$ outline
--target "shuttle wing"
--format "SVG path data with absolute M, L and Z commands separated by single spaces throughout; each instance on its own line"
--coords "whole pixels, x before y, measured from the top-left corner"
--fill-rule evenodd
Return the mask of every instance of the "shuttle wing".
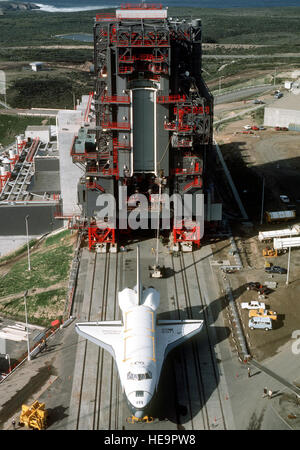
M 171 350 L 182 343 L 201 331 L 204 321 L 202 320 L 158 320 L 156 328 L 157 341 L 159 348 L 160 353 L 164 359 Z
M 75 326 L 76 331 L 79 335 L 101 347 L 108 351 L 111 355 L 115 358 L 118 348 L 120 348 L 123 326 L 121 321 L 102 321 L 98 322 L 90 322 L 76 323 Z

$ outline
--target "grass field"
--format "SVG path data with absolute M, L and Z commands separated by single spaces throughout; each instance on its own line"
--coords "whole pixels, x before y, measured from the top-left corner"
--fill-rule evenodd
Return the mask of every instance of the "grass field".
M 47 239 L 39 246 L 31 251 L 31 272 L 28 271 L 27 256 L 27 248 L 23 247 L 23 256 L 20 257 L 20 251 L 17 259 L 11 258 L 4 265 L 4 260 L 0 260 L 0 315 L 24 321 L 24 303 L 23 296 L 25 291 L 28 290 L 27 303 L 28 315 L 28 319 L 30 323 L 46 326 L 49 326 L 51 321 L 63 315 L 67 292 L 67 286 L 70 266 L 73 254 L 74 246 L 74 235 L 70 235 L 70 231 L 67 230 Z
M 294 7 L 245 9 L 239 8 L 230 9 L 176 8 L 170 7 L 168 16 L 190 16 L 202 18 L 203 27 L 203 42 L 235 43 L 275 45 L 285 45 L 290 46 L 293 41 L 293 46 L 300 45 L 300 31 L 299 26 L 300 8 Z M 26 11 L 22 12 L 10 12 L 0 17 L 0 42 L 2 47 L 34 45 L 61 43 L 54 35 L 73 33 L 92 33 L 93 24 L 96 11 L 85 11 L 70 13 L 47 13 L 40 11 Z M 63 40 L 65 44 L 70 43 L 74 45 L 74 41 Z M 110 12 L 114 9 L 108 9 L 104 12 Z
M 51 118 L 43 117 L 25 117 L 6 114 L 0 114 L 0 143 L 5 146 L 15 141 L 15 136 L 19 134 L 24 132 L 28 125 L 55 125 L 55 119 Z
M 79 70 L 80 65 L 93 63 L 93 46 L 89 49 L 81 48 L 88 43 L 58 38 L 57 35 L 77 33 L 93 33 L 93 27 L 96 11 L 85 11 L 70 13 L 48 13 L 34 10 L 30 11 L 8 12 L 0 18 L 0 68 L 8 74 L 8 102 L 12 107 L 26 108 L 35 107 L 56 108 L 73 107 L 73 93 L 77 98 L 93 89 L 93 78 L 91 74 Z M 226 9 L 183 8 L 169 8 L 168 15 L 174 17 L 198 17 L 202 19 L 203 43 L 217 43 L 218 47 L 204 47 L 203 55 L 232 55 L 232 60 L 211 58 L 203 59 L 204 77 L 206 82 L 218 82 L 219 76 L 227 77 L 226 84 L 231 83 L 228 78 L 240 74 L 246 81 L 252 77 L 257 70 L 265 70 L 270 78 L 275 67 L 300 68 L 300 58 L 283 58 L 235 60 L 233 56 L 239 54 L 268 55 L 276 53 L 300 53 L 300 8 L 294 7 L 245 9 L 240 8 Z M 34 60 L 43 61 L 49 65 L 51 71 L 32 74 L 23 70 L 22 66 Z M 63 48 L 55 49 L 42 47 L 53 45 L 66 46 L 70 45 L 77 47 L 70 49 Z M 249 44 L 249 48 L 227 47 L 231 44 Z M 64 63 L 67 68 L 64 72 L 57 66 Z M 11 68 L 14 64 L 19 66 L 17 71 Z M 108 9 L 101 12 L 112 12 L 114 9 Z
M 63 288 L 59 289 L 55 289 L 39 294 L 28 295 L 26 299 L 27 303 L 27 310 L 29 323 L 41 326 L 49 327 L 52 321 L 62 317 L 67 293 L 67 288 Z M 24 297 L 22 296 L 3 304 L 0 302 L 0 315 L 9 317 L 9 318 L 23 322 L 25 321 L 24 304 Z

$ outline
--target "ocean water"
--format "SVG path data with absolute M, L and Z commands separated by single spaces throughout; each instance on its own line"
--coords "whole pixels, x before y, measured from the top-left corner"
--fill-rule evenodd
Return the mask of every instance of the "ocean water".
M 300 0 L 183 0 L 171 0 L 153 1 L 149 0 L 149 3 L 158 3 L 170 7 L 183 7 L 218 8 L 240 8 L 277 7 L 300 6 Z M 39 6 L 42 10 L 50 12 L 70 12 L 108 8 L 114 8 L 119 6 L 127 1 L 93 0 L 44 0 L 36 2 L 31 2 Z M 139 3 L 139 1 L 131 1 L 131 3 Z

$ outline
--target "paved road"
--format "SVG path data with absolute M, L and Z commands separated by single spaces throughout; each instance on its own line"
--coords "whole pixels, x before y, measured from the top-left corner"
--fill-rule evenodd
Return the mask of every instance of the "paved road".
M 252 55 L 254 54 L 244 55 L 240 54 L 234 55 L 229 55 L 211 54 L 213 55 L 204 54 L 202 55 L 204 59 L 228 59 L 232 60 L 239 59 L 259 59 L 280 58 L 300 58 L 300 53 L 278 53 L 274 54 L 270 53 L 269 54 L 259 55 Z
M 276 397 L 270 400 L 262 397 L 264 386 L 271 388 L 277 397 L 282 389 L 282 384 L 264 372 L 254 371 L 250 380 L 247 375 L 247 366 L 239 362 L 237 355 L 230 346 L 228 339 L 228 330 L 224 323 L 222 312 L 222 303 L 217 280 L 209 262 L 214 258 L 211 248 L 208 244 L 194 254 L 199 276 L 199 281 L 204 299 L 208 306 L 207 315 L 207 324 L 209 328 L 209 334 L 214 344 L 214 353 L 218 367 L 219 379 L 218 390 L 211 391 L 207 399 L 207 403 L 212 421 L 211 428 L 219 426 L 218 393 L 224 408 L 227 429 L 289 429 L 289 425 L 281 418 L 276 405 Z M 77 347 L 80 340 L 75 332 L 74 323 L 67 328 L 58 332 L 49 342 L 47 351 L 40 354 L 31 362 L 26 361 L 21 369 L 0 385 L 0 393 L 5 394 L 7 384 L 10 388 L 3 411 L 6 412 L 4 422 L 0 426 L 5 429 L 11 428 L 12 415 L 19 413 L 21 404 L 37 399 L 46 402 L 46 407 L 50 409 L 51 421 L 49 425 L 49 429 L 66 429 L 74 427 L 72 420 L 71 396 L 74 388 Z M 285 351 L 283 355 L 277 355 L 264 363 L 265 366 L 291 382 L 298 373 L 298 358 Z M 84 262 L 86 267 L 82 266 L 79 275 L 79 285 L 77 291 L 77 304 L 79 311 L 85 294 L 84 289 L 88 265 Z M 210 383 L 211 377 L 207 356 L 204 352 L 201 356 L 203 366 L 204 383 Z M 194 289 L 194 281 L 191 277 L 193 267 L 187 263 L 186 268 L 191 290 Z M 193 420 L 196 430 L 201 428 L 196 418 L 200 418 L 201 410 L 197 410 Z M 155 429 L 163 431 L 168 423 L 158 422 Z M 162 303 L 162 312 L 169 315 L 170 305 Z M 126 274 L 133 279 L 133 271 L 129 273 L 127 266 Z M 34 391 L 29 390 L 34 381 Z M 186 262 L 193 256 L 186 255 Z M 87 416 L 83 414 L 82 419 L 87 421 Z M 205 342 L 199 339 L 203 346 L 203 352 Z M 176 276 L 180 277 L 182 273 L 178 272 Z M 133 257 L 128 252 L 128 258 Z M 208 372 L 204 371 L 205 364 Z M 168 281 L 168 290 L 171 285 Z M 167 295 L 167 290 L 162 295 Z
M 228 103 L 243 99 L 247 97 L 250 97 L 255 94 L 261 94 L 269 91 L 274 89 L 274 86 L 270 85 L 265 85 L 261 86 L 255 86 L 247 88 L 240 89 L 235 91 L 233 91 L 219 95 L 215 95 L 214 98 L 214 103 L 215 105 L 219 104 Z
M 38 110 L 28 109 L 17 109 L 9 108 L 7 109 L 0 109 L 0 114 L 4 114 L 5 115 L 9 114 L 14 115 L 37 116 L 35 117 L 43 116 L 47 116 L 54 117 L 58 114 L 59 110 L 60 109 L 47 109 L 43 110 L 43 109 Z
M 271 90 L 275 87 L 271 85 L 264 85 L 262 86 L 257 86 L 244 88 L 234 91 L 229 92 L 224 94 L 214 96 L 214 105 L 228 103 L 246 98 L 255 94 L 260 94 Z M 9 108 L 4 110 L 0 110 L 0 114 L 16 114 L 20 115 L 41 116 L 54 116 L 60 111 L 57 109 L 40 109 L 36 110 L 32 109 L 14 109 L 9 107 Z

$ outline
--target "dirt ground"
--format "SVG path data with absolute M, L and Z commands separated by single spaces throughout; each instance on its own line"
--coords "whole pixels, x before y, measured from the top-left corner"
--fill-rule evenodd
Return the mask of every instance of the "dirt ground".
M 277 281 L 277 288 L 264 299 L 267 309 L 278 312 L 278 320 L 273 321 L 273 330 L 269 331 L 259 330 L 249 330 L 248 325 L 248 310 L 241 310 L 241 317 L 251 353 L 257 360 L 262 360 L 273 355 L 279 351 L 280 347 L 292 338 L 293 331 L 300 329 L 300 248 L 292 249 L 289 282 L 286 286 L 287 275 L 274 274 L 270 275 L 264 272 L 265 259 L 274 264 L 287 268 L 288 252 L 275 258 L 264 258 L 261 251 L 267 246 L 272 247 L 272 241 L 268 243 L 260 243 L 258 239 L 258 231 L 286 228 L 300 221 L 283 223 L 267 224 L 265 220 L 260 225 L 261 213 L 262 185 L 263 176 L 265 181 L 264 211 L 278 211 L 288 209 L 295 209 L 298 217 L 300 213 L 300 134 L 295 132 L 278 132 L 270 128 L 265 130 L 257 131 L 253 135 L 241 133 L 244 125 L 256 125 L 250 116 L 241 120 L 230 123 L 219 132 L 216 137 L 218 142 L 222 142 L 221 149 L 253 227 L 244 226 L 240 223 L 231 223 L 232 229 L 240 253 L 244 268 L 242 271 L 229 275 L 235 298 L 238 303 L 242 301 L 246 302 L 259 299 L 256 291 L 246 291 L 246 284 L 251 281 L 263 283 L 267 281 Z M 231 249 L 228 241 L 221 241 L 213 245 L 216 255 L 216 259 L 231 259 L 234 264 L 233 258 L 229 253 Z M 282 203 L 279 198 L 280 193 L 288 195 L 291 201 L 289 205 Z

